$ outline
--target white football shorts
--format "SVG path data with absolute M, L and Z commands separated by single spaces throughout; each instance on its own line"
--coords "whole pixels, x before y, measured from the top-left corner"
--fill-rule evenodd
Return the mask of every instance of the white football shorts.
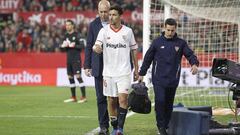
M 128 94 L 131 87 L 131 75 L 125 75 L 127 76 L 113 77 L 104 76 L 103 79 L 103 93 L 105 96 L 114 97 L 118 97 L 118 93 L 123 93 Z

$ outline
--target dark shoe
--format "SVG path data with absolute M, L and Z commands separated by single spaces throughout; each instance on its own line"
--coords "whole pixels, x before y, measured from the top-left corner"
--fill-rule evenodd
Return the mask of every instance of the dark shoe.
M 119 128 L 117 131 L 117 134 L 115 135 L 123 135 L 123 129 Z
M 100 129 L 99 134 L 100 135 L 109 135 L 109 130 L 106 128 L 104 127 Z
M 159 134 L 157 135 L 168 135 L 165 128 L 158 128 L 159 132 Z

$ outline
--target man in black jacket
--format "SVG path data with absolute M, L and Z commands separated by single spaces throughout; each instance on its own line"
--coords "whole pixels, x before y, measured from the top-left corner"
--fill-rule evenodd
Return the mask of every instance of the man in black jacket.
M 108 24 L 109 12 L 110 4 L 107 0 L 103 0 L 99 2 L 98 7 L 98 11 L 99 17 L 98 17 L 90 23 L 87 38 L 87 46 L 85 49 L 85 59 L 84 64 L 85 74 L 88 76 L 94 76 L 95 85 L 97 100 L 98 114 L 98 118 L 100 129 L 99 135 L 103 135 L 108 134 L 109 123 L 109 119 L 107 107 L 107 99 L 103 94 L 103 78 L 102 74 L 103 68 L 103 54 L 98 54 L 94 52 L 93 52 L 92 48 L 94 45 L 99 32 L 102 27 Z
M 66 50 L 67 58 L 67 70 L 68 78 L 70 83 L 71 95 L 72 95 L 70 99 L 64 100 L 65 103 L 70 102 L 76 102 L 81 103 L 86 102 L 86 95 L 85 88 L 81 75 L 81 59 L 80 57 L 81 49 L 84 48 L 84 45 L 80 43 L 80 37 L 76 31 L 75 33 L 74 26 L 74 22 L 71 20 L 67 20 L 65 24 L 66 29 L 67 33 L 66 34 L 63 42 L 61 46 L 60 47 L 65 49 Z M 79 101 L 77 101 L 76 94 L 76 88 L 75 83 L 74 76 L 75 74 L 76 78 L 78 81 L 79 82 L 82 95 Z
M 145 54 L 143 63 L 140 69 L 139 76 L 139 81 L 142 81 L 144 76 L 153 61 L 152 72 L 152 79 L 155 96 L 155 108 L 157 125 L 160 135 L 167 135 L 166 129 L 167 129 L 173 108 L 173 104 L 176 90 L 178 86 L 180 77 L 182 56 L 184 55 L 190 63 L 191 67 L 191 71 L 193 75 L 197 74 L 199 62 L 193 52 L 188 46 L 185 40 L 182 39 L 177 36 L 176 31 L 177 24 L 175 20 L 170 18 L 165 21 L 165 30 L 162 35 L 153 41 L 150 47 Z

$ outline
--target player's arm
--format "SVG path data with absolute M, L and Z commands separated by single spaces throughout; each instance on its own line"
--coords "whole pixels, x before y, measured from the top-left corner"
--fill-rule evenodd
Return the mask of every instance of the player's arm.
M 59 46 L 61 52 L 65 52 L 66 51 L 68 46 L 65 40 L 66 40 L 66 35 L 63 39 L 62 37 L 60 44 L 61 43 Z
M 104 34 L 104 29 L 102 28 L 99 32 L 95 43 L 93 47 L 92 46 L 93 51 L 99 54 L 103 52 L 103 48 Z
M 60 48 L 65 48 L 69 46 L 69 42 L 67 41 L 68 39 L 66 35 L 65 34 L 64 40 L 63 38 L 61 43 L 63 44 L 60 44 Z
M 101 41 L 97 40 L 95 43 L 95 45 L 93 47 L 93 51 L 99 54 L 102 53 L 103 49 L 102 48 L 103 43 Z
M 189 47 L 185 41 L 184 40 L 184 44 L 183 53 L 185 57 L 186 57 L 189 62 L 191 66 L 191 71 L 193 75 L 197 74 L 198 70 L 199 62 L 196 55 L 194 53 Z
M 134 81 L 137 81 L 139 76 L 138 73 L 139 66 L 138 65 L 137 51 L 137 49 L 133 49 L 132 51 L 131 49 L 131 53 L 132 57 L 131 55 L 133 61 L 134 67 Z
M 143 80 L 143 76 L 145 76 L 147 72 L 147 71 L 151 64 L 154 58 L 155 53 L 156 49 L 155 48 L 155 44 L 159 44 L 160 43 L 155 43 L 156 41 L 155 39 L 152 44 L 151 44 L 144 57 L 143 60 L 142 64 L 140 68 L 139 75 L 139 82 L 142 82 Z
M 75 48 L 80 50 L 84 49 L 85 45 L 85 41 L 83 40 L 86 40 L 82 37 L 80 33 L 77 33 L 76 38 L 77 36 L 77 40 L 75 42 L 75 46 L 72 46 Z
M 139 66 L 138 65 L 137 51 L 138 45 L 136 43 L 134 35 L 132 29 L 129 35 L 130 37 L 130 42 L 131 54 L 130 52 L 131 55 L 134 67 L 134 81 L 137 81 L 139 76 L 138 73 Z

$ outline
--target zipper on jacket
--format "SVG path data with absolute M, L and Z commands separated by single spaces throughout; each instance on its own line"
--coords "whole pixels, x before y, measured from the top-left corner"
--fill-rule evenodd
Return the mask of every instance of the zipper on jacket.
M 180 70 L 180 65 L 178 65 L 177 73 L 176 74 L 176 79 L 178 76 L 178 74 Z
M 155 66 L 154 70 L 155 68 L 154 75 L 156 75 L 157 64 L 157 60 Z

